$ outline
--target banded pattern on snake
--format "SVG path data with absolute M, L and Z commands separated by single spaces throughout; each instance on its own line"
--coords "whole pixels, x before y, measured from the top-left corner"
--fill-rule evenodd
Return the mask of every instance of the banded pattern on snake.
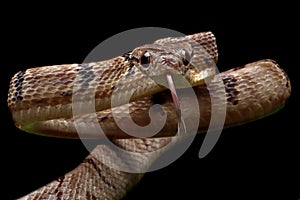
M 131 53 L 108 60 L 94 63 L 50 66 L 29 69 L 18 73 L 12 78 L 8 96 L 8 104 L 17 127 L 25 131 L 45 135 L 59 137 L 78 137 L 76 131 L 72 117 L 71 107 L 73 90 L 77 83 L 82 90 L 82 94 L 88 95 L 96 90 L 96 106 L 98 121 L 109 138 L 113 139 L 114 143 L 127 151 L 144 152 L 152 151 L 167 145 L 177 131 L 177 117 L 170 93 L 142 72 L 141 64 L 146 52 L 151 54 L 152 58 L 157 58 L 157 62 L 163 62 L 162 58 L 167 58 L 173 69 L 177 70 L 189 80 L 197 96 L 201 112 L 199 125 L 199 132 L 207 130 L 211 115 L 210 95 L 207 88 L 203 86 L 203 79 L 211 77 L 210 82 L 217 99 L 219 90 L 225 89 L 219 87 L 213 71 L 208 65 L 200 65 L 204 68 L 195 68 L 191 65 L 186 65 L 185 52 L 190 53 L 186 44 L 200 44 L 207 53 L 200 52 L 214 62 L 217 62 L 217 51 L 215 39 L 212 33 L 206 32 L 180 38 L 167 38 L 159 40 L 152 44 L 136 48 Z M 261 60 L 221 73 L 221 77 L 225 86 L 227 111 L 226 116 L 225 127 L 238 125 L 264 117 L 280 109 L 285 103 L 291 93 L 291 87 L 288 77 L 273 60 Z M 111 149 L 104 145 L 98 145 L 93 151 L 77 168 L 49 184 L 22 198 L 25 199 L 49 199 L 53 198 L 66 199 L 118 199 L 123 197 L 128 189 L 141 178 L 142 174 L 127 173 L 109 168 L 99 161 L 99 157 L 110 160 Z M 130 139 L 128 135 L 120 130 L 113 119 L 110 107 L 110 98 L 113 91 L 117 90 L 121 95 L 131 90 L 133 85 L 136 89 L 129 107 L 132 118 L 138 125 L 145 125 L 149 123 L 148 111 L 150 106 L 156 103 L 163 105 L 168 114 L 166 124 L 162 130 L 154 138 L 142 139 Z M 137 159 L 142 163 L 152 163 L 159 155 L 149 156 L 142 154 Z M 120 98 L 118 110 L 121 118 L 124 109 Z M 82 117 L 83 122 L 89 119 L 89 113 Z M 196 54 L 194 63 L 202 62 Z M 78 73 L 82 75 L 83 79 L 75 80 Z M 126 76 L 122 84 L 117 83 Z M 87 133 L 86 137 L 96 137 Z

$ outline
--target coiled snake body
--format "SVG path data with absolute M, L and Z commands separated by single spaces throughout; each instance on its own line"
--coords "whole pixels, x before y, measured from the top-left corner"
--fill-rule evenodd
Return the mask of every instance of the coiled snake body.
M 30 69 L 16 73 L 12 79 L 8 94 L 8 105 L 17 127 L 28 132 L 55 137 L 72 138 L 78 137 L 72 116 L 72 96 L 80 94 L 83 101 L 94 94 L 97 120 L 106 135 L 118 146 L 128 151 L 140 152 L 142 156 L 138 157 L 140 163 L 152 163 L 159 155 L 155 154 L 150 156 L 142 153 L 154 151 L 167 145 L 176 133 L 178 126 L 178 107 L 174 107 L 171 93 L 161 84 L 156 81 L 166 74 L 178 73 L 187 79 L 196 93 L 200 109 L 199 132 L 206 130 L 209 125 L 211 114 L 211 94 L 215 95 L 215 98 L 222 98 L 220 91 L 225 90 L 226 117 L 224 127 L 232 126 L 248 122 L 268 115 L 283 107 L 291 92 L 291 87 L 288 77 L 280 67 L 273 60 L 263 60 L 244 65 L 219 74 L 224 85 L 220 87 L 210 62 L 217 62 L 217 49 L 214 35 L 210 31 L 179 38 L 165 38 L 148 45 L 138 47 L 131 52 L 106 61 L 82 64 L 62 65 L 49 66 Z M 105 145 L 98 145 L 93 151 L 77 168 L 45 186 L 23 197 L 23 199 L 120 199 L 125 195 L 127 190 L 141 178 L 142 174 L 119 171 L 108 167 L 98 160 L 110 160 L 111 150 Z M 110 102 L 114 91 L 119 95 L 116 103 L 117 107 L 118 117 L 122 119 L 124 114 L 123 96 L 128 93 L 132 94 L 129 111 L 133 121 L 139 125 L 144 126 L 150 122 L 149 115 L 149 108 L 154 104 L 158 103 L 162 105 L 167 113 L 166 123 L 160 132 L 154 138 L 134 139 L 119 128 L 113 117 Z M 89 113 L 84 113 L 80 118 L 82 126 L 89 126 L 85 122 L 91 120 Z M 88 132 L 80 136 L 86 138 L 96 137 L 98 136 Z M 210 88 L 205 87 L 204 79 L 209 79 Z M 208 92 L 212 89 L 214 93 Z

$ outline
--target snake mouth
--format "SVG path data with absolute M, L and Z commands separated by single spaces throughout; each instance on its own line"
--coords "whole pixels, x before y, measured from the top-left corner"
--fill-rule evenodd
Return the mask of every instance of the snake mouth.
M 181 89 L 183 89 L 189 87 L 193 87 L 202 84 L 202 82 L 205 80 L 196 80 L 186 76 L 178 73 L 179 72 L 168 71 L 166 71 L 162 73 L 162 75 L 153 76 L 149 77 L 157 84 L 164 87 L 169 88 L 170 88 L 170 84 L 173 84 L 174 88 Z M 171 79 L 172 79 L 172 83 L 167 81 Z

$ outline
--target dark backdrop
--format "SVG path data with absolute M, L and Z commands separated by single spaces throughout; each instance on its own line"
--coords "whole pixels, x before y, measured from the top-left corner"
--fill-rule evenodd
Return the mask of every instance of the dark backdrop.
M 142 199 L 146 197 L 153 199 L 171 199 L 183 195 L 187 199 L 233 199 L 258 198 L 271 199 L 282 195 L 286 199 L 299 199 L 299 149 L 300 143 L 298 138 L 299 100 L 298 56 L 299 38 L 297 16 L 292 5 L 284 6 L 280 5 L 276 8 L 257 5 L 244 6 L 232 10 L 214 11 L 215 7 L 180 6 L 175 9 L 168 7 L 147 11 L 143 10 L 152 6 L 146 2 L 145 6 L 135 9 L 131 7 L 122 12 L 111 10 L 106 14 L 102 12 L 106 7 L 87 6 L 79 9 L 64 8 L 46 11 L 46 7 L 28 10 L 20 4 L 16 11 L 14 6 L 8 7 L 8 14 L 1 14 L 1 36 L 0 40 L 1 92 L 1 175 L 2 184 L 0 196 L 4 199 L 13 199 L 24 195 L 58 177 L 77 166 L 88 153 L 80 141 L 56 139 L 28 134 L 15 128 L 6 104 L 8 85 L 13 74 L 20 70 L 37 66 L 68 63 L 80 63 L 90 51 L 103 40 L 122 31 L 143 26 L 153 26 L 169 28 L 188 34 L 204 31 L 212 31 L 216 37 L 220 55 L 218 66 L 221 71 L 266 57 L 276 60 L 291 78 L 292 94 L 286 106 L 279 112 L 271 116 L 249 124 L 224 130 L 217 144 L 211 153 L 202 160 L 197 157 L 204 135 L 198 135 L 189 150 L 178 160 L 164 169 L 146 174 L 142 180 L 128 195 L 126 199 Z

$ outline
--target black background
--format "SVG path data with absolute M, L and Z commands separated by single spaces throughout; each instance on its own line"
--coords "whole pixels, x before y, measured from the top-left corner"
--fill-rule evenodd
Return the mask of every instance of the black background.
M 80 63 L 91 50 L 102 41 L 115 34 L 133 28 L 148 26 L 165 27 L 189 34 L 204 31 L 212 31 L 216 36 L 220 56 L 218 66 L 221 71 L 260 59 L 268 58 L 276 60 L 291 78 L 292 94 L 286 106 L 279 112 L 271 116 L 249 124 L 224 130 L 216 146 L 208 156 L 202 159 L 197 158 L 204 135 L 198 135 L 189 150 L 179 159 L 168 167 L 152 173 L 147 173 L 138 185 L 128 193 L 126 199 L 170 199 L 183 196 L 187 199 L 248 199 L 272 199 L 281 196 L 285 199 L 298 199 L 300 194 L 299 183 L 299 168 L 300 142 L 298 138 L 299 102 L 299 54 L 299 37 L 297 12 L 292 5 L 273 7 L 254 4 L 241 6 L 230 10 L 222 8 L 222 13 L 213 7 L 190 5 L 186 7 L 181 5 L 176 8 L 166 7 L 154 7 L 145 1 L 145 6 L 124 8 L 122 12 L 111 10 L 107 13 L 102 13 L 107 6 L 86 6 L 76 9 L 55 7 L 46 11 L 47 5 L 29 10 L 21 5 L 1 8 L 9 12 L 1 15 L 1 52 L 0 56 L 1 78 L 1 168 L 1 199 L 14 199 L 30 192 L 58 177 L 77 166 L 88 153 L 79 140 L 56 139 L 28 134 L 15 128 L 6 104 L 8 86 L 11 76 L 20 70 L 37 66 L 68 63 Z M 149 11 L 144 9 L 153 7 Z

